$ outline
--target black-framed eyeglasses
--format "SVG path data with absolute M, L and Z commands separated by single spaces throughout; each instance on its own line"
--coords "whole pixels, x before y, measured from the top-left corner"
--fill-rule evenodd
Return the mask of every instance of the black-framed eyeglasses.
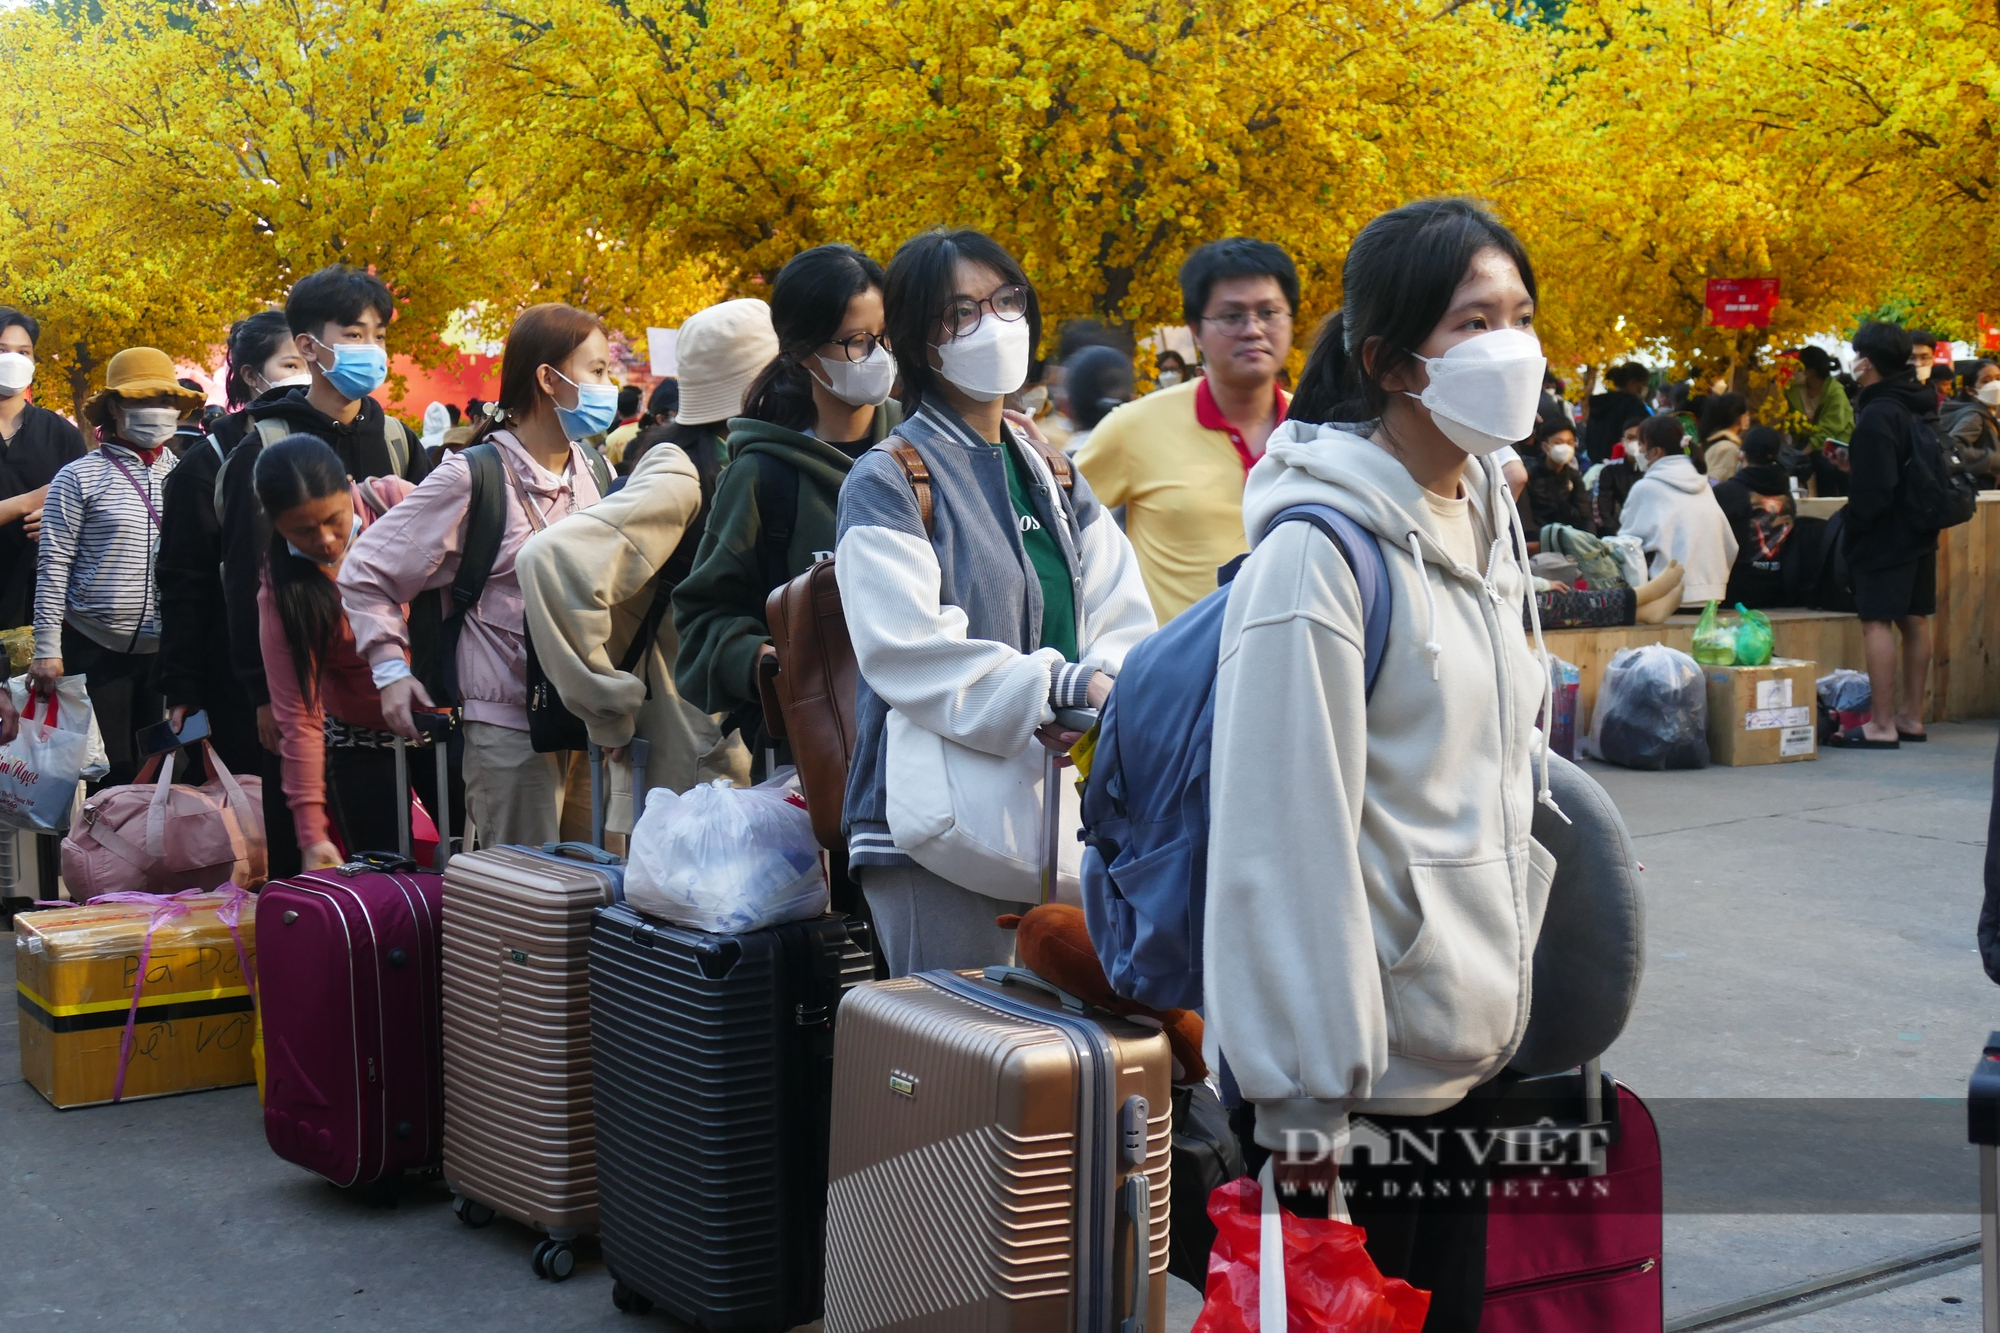
M 996 317 L 1010 322 L 1022 319 L 1027 314 L 1029 293 L 1026 285 L 1010 284 L 997 289 L 989 297 L 977 300 L 964 296 L 955 297 L 945 308 L 941 316 L 941 322 L 948 336 L 953 339 L 968 336 L 978 327 L 984 310 L 990 310 Z
M 1248 331 L 1254 319 L 1264 329 L 1277 329 L 1289 326 L 1292 320 L 1291 311 L 1275 308 L 1260 308 L 1255 310 L 1233 310 L 1214 317 L 1203 316 L 1200 322 L 1210 325 L 1231 337 L 1240 336 Z
M 877 347 L 892 351 L 888 337 L 863 332 L 852 335 L 845 339 L 834 339 L 825 344 L 840 348 L 846 360 L 852 363 L 859 363 L 867 361 Z

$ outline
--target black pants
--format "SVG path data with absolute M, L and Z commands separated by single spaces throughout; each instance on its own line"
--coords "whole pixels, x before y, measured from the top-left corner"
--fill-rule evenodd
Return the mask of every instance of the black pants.
M 329 745 L 326 750 L 328 814 L 349 854 L 365 851 L 396 852 L 399 845 L 399 807 L 404 802 L 396 786 L 394 750 L 389 748 Z M 438 810 L 435 753 L 431 747 L 408 746 L 405 751 L 411 785 L 436 820 Z M 465 817 L 463 783 L 455 764 L 447 764 L 451 803 L 450 830 L 455 838 L 462 837 Z
M 1389 1163 L 1363 1162 L 1357 1147 L 1354 1161 L 1340 1168 L 1341 1186 L 1353 1222 L 1367 1231 L 1366 1251 L 1383 1275 L 1400 1278 L 1433 1295 L 1423 1333 L 1477 1333 L 1481 1321 L 1486 1274 L 1489 1166 L 1479 1160 L 1460 1129 L 1483 1131 L 1491 1125 L 1500 1085 L 1488 1082 L 1472 1090 L 1458 1105 L 1428 1117 L 1358 1115 L 1351 1120 L 1351 1142 L 1357 1145 L 1381 1137 L 1399 1146 Z M 1247 1104 L 1232 1115 L 1243 1139 L 1247 1167 L 1254 1175 L 1270 1153 L 1254 1143 L 1255 1109 Z M 1325 1204 L 1287 1195 L 1283 1203 L 1299 1215 L 1326 1215 Z M 1474 1145 L 1488 1142 L 1484 1132 L 1470 1135 Z
M 103 647 L 65 623 L 59 641 L 66 674 L 84 674 L 95 716 L 111 767 L 105 778 L 91 789 L 133 782 L 140 764 L 133 733 L 164 718 L 163 698 L 151 687 L 152 653 L 124 653 Z

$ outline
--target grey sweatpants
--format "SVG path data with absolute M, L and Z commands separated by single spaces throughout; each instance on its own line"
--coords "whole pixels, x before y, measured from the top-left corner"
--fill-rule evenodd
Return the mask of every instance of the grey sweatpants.
M 995 918 L 1006 913 L 1024 914 L 1035 904 L 1006 902 L 966 890 L 921 867 L 868 865 L 856 869 L 892 979 L 931 969 L 966 969 L 1014 963 L 1015 932 L 995 925 Z

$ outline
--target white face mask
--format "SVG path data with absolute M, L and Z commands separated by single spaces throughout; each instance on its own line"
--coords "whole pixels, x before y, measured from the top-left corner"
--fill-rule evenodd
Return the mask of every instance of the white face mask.
M 1161 388 L 1177 386 L 1182 381 L 1182 376 L 1180 372 L 1171 370 L 1160 371 L 1157 379 Z
M 146 407 L 142 408 L 119 408 L 118 413 L 120 423 L 119 438 L 142 449 L 159 447 L 172 438 L 178 428 L 179 416 L 175 409 L 168 407 Z
M 887 401 L 897 374 L 895 363 L 887 348 L 877 343 L 864 360 L 857 363 L 843 357 L 831 358 L 821 355 L 815 358 L 825 372 L 825 377 L 814 376 L 834 397 L 851 406 L 875 406 Z
M 34 375 L 35 363 L 32 357 L 24 353 L 0 353 L 0 398 L 13 397 L 25 391 L 31 385 Z
M 1979 402 L 1988 406 L 2000 406 L 2000 380 L 1994 380 L 1981 385 L 1976 391 L 1976 396 Z
M 1575 457 L 1575 450 L 1573 445 L 1565 444 L 1555 444 L 1547 447 L 1545 451 L 1545 456 L 1549 464 L 1553 467 L 1559 469 L 1566 467 Z
M 266 381 L 260 373 L 255 377 L 264 384 L 264 393 L 295 387 L 309 387 L 312 381 L 310 373 L 302 373 L 285 377 L 275 381 Z
M 1925 383 L 1929 380 L 1933 366 L 1925 365 L 1914 365 L 1913 367 L 1916 378 L 1919 383 Z
M 1636 449 L 1627 455 L 1636 471 L 1643 474 L 1649 468 L 1651 460 L 1643 449 Z
M 938 348 L 941 374 L 948 382 L 974 401 L 989 402 L 1018 390 L 1026 380 L 1030 356 L 1030 331 L 1026 318 L 1008 321 L 987 313 L 973 333 L 953 340 Z
M 1477 457 L 1518 443 L 1532 432 L 1547 363 L 1535 335 L 1520 329 L 1502 329 L 1471 337 L 1436 358 L 1422 358 L 1429 370 L 1429 384 L 1421 394 L 1407 393 L 1429 409 L 1437 426 L 1456 446 Z

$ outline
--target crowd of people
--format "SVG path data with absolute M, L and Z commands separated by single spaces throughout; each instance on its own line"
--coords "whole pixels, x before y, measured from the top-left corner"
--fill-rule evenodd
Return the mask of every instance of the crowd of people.
M 1852 380 L 1808 346 L 1784 401 L 1809 428 L 1781 436 L 1738 393 L 1665 383 L 1634 362 L 1572 411 L 1533 334 L 1537 285 L 1530 256 L 1499 221 L 1466 200 L 1425 200 L 1373 220 L 1345 259 L 1342 308 L 1315 331 L 1294 392 L 1284 387 L 1302 289 L 1293 257 L 1262 239 L 1224 238 L 1193 250 L 1179 276 L 1196 362 L 1162 350 L 1142 372 L 1121 332 L 1081 320 L 1047 337 L 1035 283 L 1003 245 L 976 231 L 926 231 L 882 263 L 844 243 L 798 254 L 758 299 L 726 300 L 684 322 L 676 375 L 647 394 L 620 384 L 603 321 L 564 304 L 529 307 L 508 331 L 495 400 L 432 405 L 414 430 L 381 406 L 397 300 L 379 276 L 335 264 L 229 330 L 222 415 L 149 347 L 119 352 L 76 425 L 29 400 L 38 327 L 31 313 L 0 308 L 0 615 L 33 629 L 32 683 L 84 675 L 117 783 L 133 780 L 139 729 L 204 713 L 225 763 L 263 778 L 270 875 L 280 878 L 395 842 L 394 744 L 434 745 L 425 713 L 458 710 L 445 791 L 427 761 L 408 764 L 420 800 L 486 847 L 587 836 L 587 766 L 577 744 L 542 736 L 565 713 L 630 790 L 761 779 L 791 757 L 763 710 L 770 593 L 832 555 L 860 677 L 834 905 L 870 915 L 890 974 L 1008 961 L 1014 944 L 995 916 L 1025 910 L 920 862 L 896 817 L 918 751 L 943 743 L 1039 780 L 1041 756 L 1079 739 L 1069 711 L 1102 707 L 1132 647 L 1218 589 L 1218 570 L 1249 554 L 1231 590 L 1216 687 L 1207 1019 L 1284 1180 L 1311 1187 L 1327 1166 L 1298 1145 L 1384 1097 L 1439 1126 L 1504 1065 L 1526 1022 L 1521 1000 L 1551 863 L 1527 835 L 1533 803 L 1552 799 L 1535 726 L 1549 683 L 1531 642 L 1534 557 L 1574 533 L 1638 537 L 1656 576 L 1680 568 L 1681 603 L 1806 601 L 1823 583 L 1797 558 L 1806 490 L 1849 497 L 1837 543 L 1887 688 L 1857 744 L 1918 739 L 1937 543 L 1896 504 L 1912 423 L 1948 434 L 1973 469 L 2000 451 L 2000 365 L 1968 365 L 1948 399 L 1926 335 L 1869 323 L 1855 335 Z M 1432 1328 L 1476 1327 L 1481 1221 L 1405 1199 L 1367 1226 L 1379 1265 L 1436 1293 Z M 1307 524 L 1264 525 L 1300 504 L 1333 506 L 1377 537 L 1396 605 L 1376 678 L 1363 665 L 1370 630 L 1348 559 Z

